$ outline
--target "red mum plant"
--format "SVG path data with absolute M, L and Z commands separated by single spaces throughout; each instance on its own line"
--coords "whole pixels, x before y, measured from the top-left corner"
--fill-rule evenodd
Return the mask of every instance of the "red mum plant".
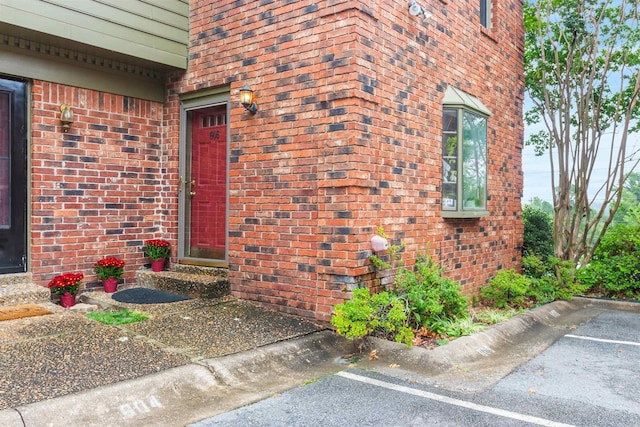
M 115 257 L 107 257 L 96 262 L 94 266 L 97 275 L 100 280 L 106 280 L 112 277 L 116 279 L 120 279 L 124 272 L 125 262 L 122 260 Z
M 170 244 L 168 241 L 159 239 L 152 239 L 144 242 L 144 249 L 147 256 L 153 260 L 156 261 L 160 259 L 165 259 L 169 256 L 170 252 Z
M 48 288 L 50 288 L 53 293 L 57 295 L 62 295 L 68 292 L 68 293 L 73 295 L 77 294 L 80 288 L 82 281 L 83 277 L 83 273 L 65 273 L 55 277 L 48 283 Z

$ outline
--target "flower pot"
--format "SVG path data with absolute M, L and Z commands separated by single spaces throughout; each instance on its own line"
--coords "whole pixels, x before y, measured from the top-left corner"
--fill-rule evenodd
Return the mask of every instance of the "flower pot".
M 117 279 L 113 277 L 109 277 L 109 278 L 102 281 L 105 294 L 106 293 L 112 293 L 116 292 L 117 288 L 118 281 Z
M 66 308 L 74 306 L 76 302 L 76 296 L 77 295 L 66 292 L 64 294 L 60 296 L 60 304 L 61 306 Z
M 163 271 L 164 267 L 165 259 L 163 258 L 156 260 L 151 260 L 151 268 L 153 272 L 159 272 Z

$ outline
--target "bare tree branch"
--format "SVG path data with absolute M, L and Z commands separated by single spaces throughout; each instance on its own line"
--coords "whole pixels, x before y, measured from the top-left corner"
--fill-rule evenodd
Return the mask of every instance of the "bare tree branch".
M 534 107 L 525 116 L 528 124 L 542 123 L 546 130 L 531 137 L 527 143 L 535 145 L 537 154 L 547 150 L 552 172 L 554 219 L 554 252 L 557 257 L 577 263 L 588 262 L 619 206 L 624 182 L 638 164 L 637 152 L 628 153 L 628 135 L 637 131 L 640 114 L 637 101 L 640 90 L 640 55 L 636 47 L 640 40 L 638 25 L 639 0 L 567 0 L 560 2 L 549 0 L 529 0 L 525 5 L 525 78 L 528 96 Z M 603 182 L 594 182 L 597 167 L 605 156 L 608 176 Z

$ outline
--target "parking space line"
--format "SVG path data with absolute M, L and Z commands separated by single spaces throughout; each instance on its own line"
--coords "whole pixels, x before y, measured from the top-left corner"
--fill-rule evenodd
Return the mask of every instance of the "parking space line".
M 581 336 L 569 334 L 568 333 L 565 337 L 578 339 L 592 341 L 608 343 L 625 345 L 640 346 L 640 342 L 626 341 L 613 340 L 603 339 L 585 336 Z
M 371 378 L 347 372 L 340 372 L 335 375 L 349 379 L 381 387 L 395 391 L 425 398 L 431 400 L 490 414 L 513 419 L 543 426 L 558 427 L 573 427 L 572 425 L 552 421 L 537 417 L 527 415 L 492 407 L 481 405 L 466 401 L 432 393 L 395 384 L 389 383 Z

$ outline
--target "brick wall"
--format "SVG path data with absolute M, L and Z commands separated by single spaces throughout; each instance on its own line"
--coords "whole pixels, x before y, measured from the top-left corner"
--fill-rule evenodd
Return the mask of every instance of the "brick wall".
M 179 95 L 221 85 L 231 86 L 229 220 L 229 267 L 233 293 L 288 312 L 328 320 L 332 306 L 349 295 L 343 291 L 360 284 L 377 288 L 390 279 L 387 273 L 376 273 L 369 262 L 370 238 L 381 225 L 396 243 L 405 243 L 404 261 L 410 266 L 418 250 L 427 249 L 469 293 L 474 293 L 500 268 L 519 268 L 522 233 L 520 200 L 522 132 L 522 35 L 520 2 L 494 2 L 494 28 L 490 32 L 479 27 L 475 1 L 453 5 L 438 1 L 425 4 L 434 18 L 426 21 L 408 14 L 406 2 L 374 1 L 363 7 L 362 2 L 333 0 L 238 6 L 230 1 L 192 1 L 190 62 L 187 72 L 170 75 L 165 104 L 37 81 L 32 86 L 32 182 L 31 267 L 35 280 L 42 284 L 63 271 L 82 271 L 90 284 L 94 281 L 93 264 L 103 256 L 120 256 L 127 262 L 126 281 L 133 280 L 134 270 L 147 262 L 140 249 L 145 238 L 166 238 L 176 245 L 179 126 Z M 470 220 L 442 219 L 440 214 L 442 97 L 448 84 L 456 86 L 480 98 L 493 114 L 489 120 L 488 218 Z M 260 111 L 253 117 L 236 104 L 239 89 L 246 81 L 255 89 Z M 59 121 L 59 104 L 71 104 L 76 118 L 69 133 L 63 133 Z
M 342 291 L 359 283 L 374 287 L 381 284 L 369 261 L 371 237 L 379 225 L 397 242 L 406 243 L 405 262 L 411 265 L 417 251 L 427 249 L 469 293 L 475 292 L 500 268 L 519 268 L 522 236 L 520 197 L 522 188 L 521 157 L 523 126 L 521 117 L 523 96 L 521 3 L 517 1 L 494 1 L 493 30 L 484 30 L 479 23 L 476 2 L 421 1 L 434 17 L 425 21 L 408 13 L 407 2 L 329 0 L 313 2 L 262 2 L 259 6 L 228 1 L 191 1 L 190 65 L 187 72 L 170 78 L 167 107 L 167 146 L 178 147 L 178 94 L 227 84 L 231 85 L 229 247 L 230 280 L 235 294 L 296 314 L 328 320 L 333 305 L 348 296 Z M 470 220 L 442 219 L 440 214 L 442 97 L 448 84 L 456 86 L 477 97 L 494 113 L 489 120 L 488 218 Z M 252 117 L 236 104 L 239 89 L 246 81 L 255 89 L 259 111 Z
M 177 229 L 174 208 L 176 202 L 168 192 L 168 180 L 177 176 L 176 165 L 166 161 L 169 155 L 177 156 L 176 150 L 172 152 L 163 145 L 163 104 L 40 81 L 34 81 L 32 86 L 31 215 L 31 269 L 35 282 L 44 285 L 56 275 L 66 272 L 84 272 L 87 286 L 98 285 L 93 266 L 98 259 L 107 256 L 118 256 L 126 261 L 124 281 L 133 282 L 136 269 L 149 262 L 142 252 L 143 239 L 165 238 L 175 243 Z M 75 120 L 67 134 L 62 131 L 59 106 L 64 103 L 72 105 Z

